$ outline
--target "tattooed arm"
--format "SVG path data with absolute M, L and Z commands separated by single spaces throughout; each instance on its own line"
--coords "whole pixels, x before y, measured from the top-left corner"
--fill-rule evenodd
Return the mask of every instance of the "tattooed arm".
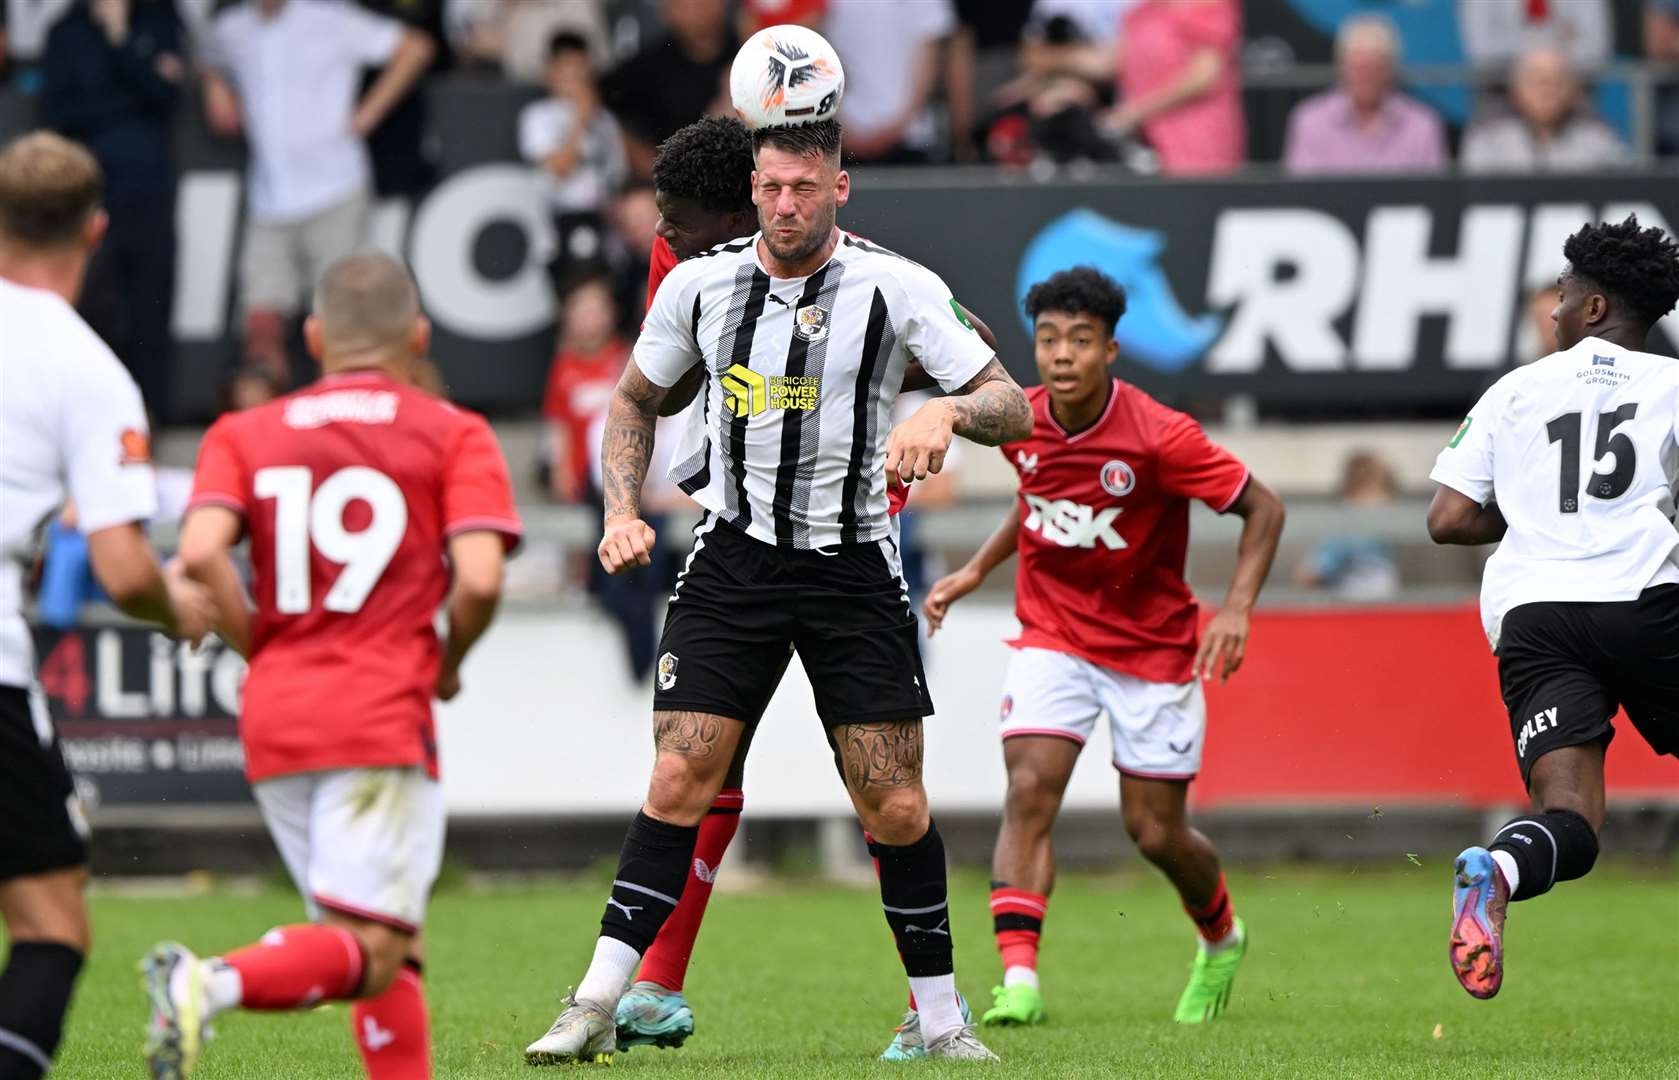
M 995 446 L 1027 437 L 1032 430 L 1032 413 L 1024 392 L 1006 371 L 999 360 L 993 358 L 979 373 L 945 402 L 954 411 L 953 432 L 983 445 Z
M 601 453 L 605 531 L 597 553 L 606 572 L 614 574 L 631 567 L 649 565 L 656 534 L 641 518 L 640 497 L 652 454 L 655 426 L 666 390 L 648 381 L 632 358 L 610 400 Z
M 929 402 L 890 433 L 885 466 L 889 474 L 895 472 L 906 483 L 941 471 L 953 433 L 985 445 L 998 445 L 1029 436 L 1032 426 L 1032 414 L 1024 393 L 995 357 L 976 375 L 951 396 Z

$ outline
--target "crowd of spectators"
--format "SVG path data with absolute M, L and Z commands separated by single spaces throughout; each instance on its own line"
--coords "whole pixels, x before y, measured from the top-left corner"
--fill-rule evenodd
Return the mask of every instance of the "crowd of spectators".
M 427 114 L 426 81 L 440 77 L 526 86 L 531 97 L 506 138 L 527 164 L 553 225 L 542 252 L 557 292 L 588 276 L 611 285 L 618 334 L 633 332 L 656 207 L 647 183 L 658 143 L 693 118 L 727 112 L 727 70 L 740 41 L 762 25 L 793 20 L 822 30 L 847 63 L 846 151 L 855 164 L 989 162 L 1037 169 L 1100 161 L 1174 175 L 1230 173 L 1249 162 L 1251 101 L 1244 99 L 1245 23 L 1255 5 L 1238 0 L 0 0 L 0 74 L 37 99 L 40 121 L 90 146 L 107 172 L 112 231 L 88 282 L 86 314 L 129 361 L 154 408 L 171 401 L 170 299 L 176 278 L 174 128 L 184 110 L 200 110 L 208 131 L 248 147 L 247 211 L 237 270 L 241 353 L 230 365 L 228 403 L 260 401 L 301 377 L 296 323 L 310 283 L 327 262 L 370 241 L 375 201 L 421 195 L 436 181 L 439 150 Z M 1406 84 L 1406 37 L 1377 3 L 1343 21 L 1334 40 L 1334 84 L 1296 102 L 1268 152 L 1297 174 L 1476 172 L 1593 171 L 1636 161 L 1622 131 L 1594 111 L 1593 78 L 1615 55 L 1614 5 L 1608 0 L 1466 0 L 1454 6 L 1463 70 L 1474 72 L 1473 109 L 1448 123 L 1425 88 Z M 1679 0 L 1648 0 L 1641 36 L 1650 61 L 1679 66 Z M 1679 85 L 1661 92 L 1653 117 L 1658 149 L 1679 153 Z

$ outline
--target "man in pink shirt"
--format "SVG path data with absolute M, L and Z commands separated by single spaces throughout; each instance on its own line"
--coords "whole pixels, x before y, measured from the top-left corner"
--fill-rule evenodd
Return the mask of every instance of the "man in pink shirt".
M 1162 171 L 1168 174 L 1221 173 L 1238 169 L 1245 160 L 1245 128 L 1240 95 L 1239 51 L 1241 36 L 1241 11 L 1237 0 L 1141 0 L 1123 16 L 1118 78 L 1121 102 L 1105 116 L 1104 128 L 1116 137 L 1139 133 L 1160 156 Z
M 1290 114 L 1284 158 L 1285 167 L 1293 173 L 1419 172 L 1443 170 L 1448 162 L 1444 130 L 1439 117 L 1427 106 L 1394 89 L 1394 73 L 1401 43 L 1390 21 L 1378 14 L 1346 20 L 1336 37 L 1339 87 L 1301 101 Z

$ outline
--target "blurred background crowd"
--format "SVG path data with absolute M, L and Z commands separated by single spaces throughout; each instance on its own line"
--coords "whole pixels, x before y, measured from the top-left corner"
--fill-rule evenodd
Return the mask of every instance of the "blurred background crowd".
M 204 410 L 183 406 L 171 314 L 183 261 L 177 212 L 180 129 L 190 126 L 245 153 L 244 227 L 232 271 L 235 327 L 215 396 L 221 408 L 249 407 L 309 378 L 296 329 L 311 283 L 326 264 L 376 238 L 381 205 L 417 201 L 437 186 L 449 151 L 436 126 L 437 89 L 517 88 L 522 104 L 502 138 L 540 189 L 547 225 L 542 245 L 557 313 L 550 367 L 497 430 L 530 464 L 529 497 L 588 506 L 604 405 L 635 339 L 657 217 L 650 166 L 662 139 L 702 115 L 728 113 L 727 71 L 740 41 L 763 25 L 794 21 L 820 29 L 845 60 L 848 86 L 842 110 L 848 165 L 917 168 L 989 166 L 1036 178 L 1123 173 L 1174 177 L 1477 174 L 1574 176 L 1658 167 L 1679 154 L 1679 0 L 758 0 L 4 0 L 0 7 L 0 93 L 14 104 L 0 121 L 48 126 L 89 145 L 105 169 L 112 228 L 88 284 L 84 313 L 132 369 L 161 422 L 204 421 Z M 1293 584 L 1356 599 L 1391 597 L 1401 589 L 1403 554 L 1382 535 L 1324 536 L 1299 553 Z M 1383 506 L 1422 485 L 1408 437 L 1353 436 L 1335 438 L 1320 493 L 1353 506 Z M 593 583 L 625 628 L 634 671 L 646 673 L 660 585 Z M 1306 20 L 1329 28 L 1321 55 L 1302 55 L 1285 30 Z M 584 583 L 590 559 L 574 553 L 548 560 L 562 589 Z M 1529 357 L 1543 353 L 1549 303 L 1535 295 Z M 965 471 L 958 468 L 919 505 L 949 505 Z

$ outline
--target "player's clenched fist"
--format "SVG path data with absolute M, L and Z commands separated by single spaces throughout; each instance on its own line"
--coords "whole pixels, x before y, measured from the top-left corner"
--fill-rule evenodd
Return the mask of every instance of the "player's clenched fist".
M 611 575 L 632 567 L 649 565 L 656 538 L 655 530 L 639 518 L 618 517 L 607 520 L 604 535 L 597 552 L 604 569 Z
M 954 417 L 946 402 L 938 400 L 925 404 L 908 419 L 891 431 L 887 442 L 886 469 L 889 475 L 895 473 L 905 482 L 922 479 L 941 470 L 953 436 Z

